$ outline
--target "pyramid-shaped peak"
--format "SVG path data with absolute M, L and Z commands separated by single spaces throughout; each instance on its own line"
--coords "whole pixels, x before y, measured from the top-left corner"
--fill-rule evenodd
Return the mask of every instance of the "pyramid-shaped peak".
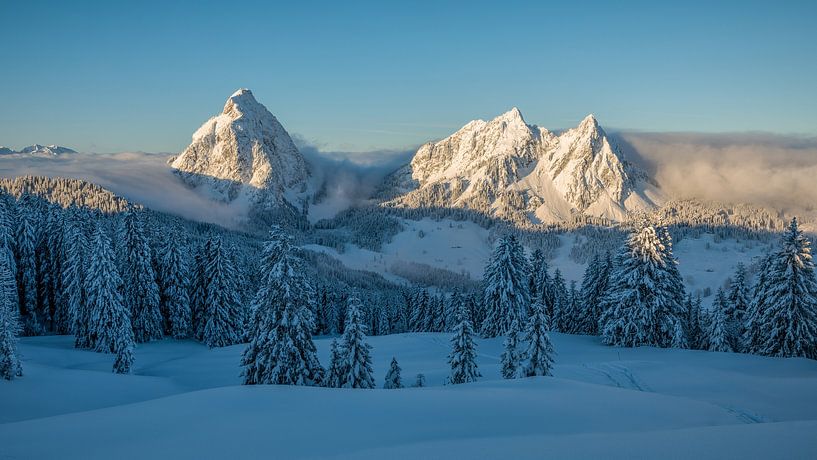
M 589 114 L 581 121 L 579 125 L 579 129 L 584 130 L 596 130 L 601 129 L 597 119 L 593 114 Z
M 524 123 L 524 119 L 520 111 L 517 107 L 513 107 L 508 111 L 502 114 L 495 118 L 495 120 L 508 122 L 513 121 L 519 121 Z
M 223 114 L 229 114 L 236 111 L 244 113 L 249 111 L 266 110 L 266 108 L 256 100 L 250 89 L 242 88 L 233 93 L 228 99 L 224 107 Z

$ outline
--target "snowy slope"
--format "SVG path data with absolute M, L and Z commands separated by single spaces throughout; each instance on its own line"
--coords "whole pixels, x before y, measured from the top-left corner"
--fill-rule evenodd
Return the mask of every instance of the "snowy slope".
M 429 388 L 396 390 L 357 390 L 267 386 L 245 387 L 240 384 L 238 364 L 243 345 L 211 350 L 195 342 L 167 340 L 140 345 L 136 351 L 135 375 L 111 375 L 111 356 L 71 348 L 71 336 L 22 338 L 21 347 L 28 375 L 13 382 L 0 381 L 0 440 L 5 458 L 110 458 L 112 451 L 119 458 L 172 457 L 177 458 L 311 458 L 328 456 L 374 458 L 540 458 L 546 453 L 555 458 L 663 458 L 672 455 L 706 458 L 810 458 L 817 449 L 817 362 L 803 359 L 783 359 L 734 354 L 652 348 L 620 349 L 599 345 L 597 338 L 552 334 L 558 355 L 554 377 L 505 381 L 500 378 L 501 339 L 478 340 L 478 364 L 484 377 L 474 385 L 441 386 L 446 375 L 450 334 L 414 333 L 370 338 L 376 382 L 381 383 L 392 355 L 402 364 L 404 380 L 410 382 L 419 371 L 427 375 Z M 320 337 L 316 342 L 322 362 L 326 363 L 330 340 Z M 45 432 L 51 442 L 41 442 Z
M 293 197 L 306 191 L 309 172 L 308 166 L 287 132 L 275 117 L 255 99 L 251 91 L 247 89 L 240 89 L 229 97 L 221 114 L 208 120 L 193 134 L 191 144 L 180 154 L 168 161 L 186 183 L 203 190 L 214 198 L 224 201 L 240 199 L 275 207 L 286 201 L 298 206 Z
M 396 235 L 377 252 L 348 244 L 343 252 L 327 247 L 314 244 L 306 245 L 306 249 L 324 253 L 334 257 L 351 269 L 376 272 L 393 281 L 406 282 L 391 270 L 396 262 L 407 261 L 447 270 L 456 273 L 466 272 L 473 280 L 481 280 L 484 268 L 492 252 L 492 248 L 489 231 L 472 222 L 425 218 L 420 220 L 401 219 L 402 231 Z M 717 239 L 711 234 L 704 234 L 699 238 L 686 238 L 674 245 L 674 252 L 679 261 L 679 269 L 684 279 L 687 290 L 693 294 L 702 293 L 708 289 L 714 292 L 733 275 L 738 262 L 748 267 L 757 262 L 771 248 L 767 244 L 751 241 L 738 241 L 734 239 Z M 573 280 L 581 282 L 587 264 L 577 262 L 570 257 L 571 249 L 577 241 L 576 234 L 569 232 L 559 235 L 560 243 L 549 263 L 551 270 L 560 269 L 567 283 Z M 703 304 L 708 306 L 713 297 L 706 297 Z
M 624 160 L 620 150 L 611 141 L 593 116 L 589 115 L 578 126 L 557 136 L 545 129 L 526 123 L 518 109 L 514 109 L 489 121 L 475 120 L 445 139 L 423 145 L 410 162 L 387 179 L 388 195 L 397 195 L 386 204 L 397 206 L 414 207 L 435 206 L 468 208 L 517 221 L 544 223 L 567 221 L 578 215 L 592 216 L 614 221 L 623 221 L 630 212 L 651 209 L 663 200 L 663 196 L 647 175 Z

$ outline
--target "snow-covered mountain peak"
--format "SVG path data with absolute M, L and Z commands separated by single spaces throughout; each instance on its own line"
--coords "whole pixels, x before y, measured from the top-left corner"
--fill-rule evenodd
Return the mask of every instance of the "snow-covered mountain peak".
M 36 144 L 22 148 L 18 151 L 5 147 L 0 147 L 0 154 L 24 154 L 33 155 L 56 156 L 63 154 L 77 153 L 76 151 L 67 147 L 56 145 L 46 145 L 48 146 Z
M 213 197 L 225 201 L 232 201 L 242 196 L 267 206 L 278 207 L 306 190 L 309 171 L 305 161 L 287 132 L 274 115 L 258 102 L 249 89 L 239 89 L 228 98 L 221 114 L 208 120 L 193 134 L 191 144 L 178 156 L 170 160 L 170 164 L 189 185 L 206 189 Z
M 408 165 L 397 172 L 391 180 L 400 196 L 390 201 L 391 205 L 415 207 L 464 207 L 515 219 L 543 222 L 565 221 L 583 215 L 618 221 L 624 220 L 628 212 L 652 207 L 661 196 L 642 173 L 626 163 L 618 148 L 609 139 L 595 117 L 590 114 L 577 126 L 557 136 L 546 129 L 527 124 L 516 107 L 487 122 L 480 120 L 473 121 L 443 140 L 422 146 Z

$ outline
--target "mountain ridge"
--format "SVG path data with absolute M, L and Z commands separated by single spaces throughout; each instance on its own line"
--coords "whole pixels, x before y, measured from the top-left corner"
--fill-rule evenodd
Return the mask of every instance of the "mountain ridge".
M 625 160 L 618 146 L 612 141 L 592 114 L 584 118 L 577 127 L 566 130 L 558 135 L 544 128 L 527 123 L 516 107 L 488 121 L 474 120 L 444 139 L 422 145 L 408 164 L 399 169 L 387 179 L 386 188 L 391 188 L 384 205 L 402 207 L 454 207 L 467 208 L 499 217 L 536 223 L 554 223 L 582 216 L 596 217 L 618 222 L 626 220 L 629 213 L 654 209 L 664 199 L 656 184 L 647 175 Z

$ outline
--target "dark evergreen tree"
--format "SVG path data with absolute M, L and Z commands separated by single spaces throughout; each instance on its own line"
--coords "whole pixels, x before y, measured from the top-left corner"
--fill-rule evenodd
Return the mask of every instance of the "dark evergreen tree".
M 476 346 L 473 336 L 474 332 L 468 316 L 467 311 L 463 308 L 461 311 L 458 325 L 454 331 L 454 335 L 451 340 L 452 348 L 449 358 L 449 363 L 451 367 L 451 374 L 447 382 L 453 384 L 458 384 L 474 382 L 481 376 L 476 363 Z
M 599 335 L 599 321 L 602 311 L 602 300 L 608 289 L 610 274 L 612 267 L 612 259 L 609 251 L 604 257 L 600 257 L 597 253 L 588 266 L 582 282 L 581 292 L 584 306 L 582 310 L 583 314 L 579 323 L 577 332 L 582 334 Z
M 113 250 L 109 239 L 102 228 L 98 227 L 94 233 L 93 242 L 93 250 L 87 280 L 87 300 L 90 312 L 90 319 L 88 327 L 91 348 L 98 352 L 122 354 L 127 349 L 133 347 L 134 340 L 129 309 L 125 307 L 119 290 L 122 282 L 115 265 Z
M 742 340 L 745 334 L 746 314 L 749 308 L 750 301 L 749 296 L 749 289 L 747 285 L 746 274 L 746 268 L 742 263 L 738 263 L 736 269 L 731 285 L 728 297 L 728 308 L 726 312 L 727 321 L 735 332 L 737 336 L 735 343 L 735 351 L 743 351 Z
M 314 289 L 305 276 L 303 265 L 288 237 L 279 229 L 275 228 L 271 233 L 271 239 L 265 244 L 262 255 L 260 287 L 253 302 L 252 311 L 253 318 L 249 344 L 243 354 L 242 360 L 244 384 L 320 385 L 323 378 L 323 370 L 319 363 L 311 333 L 314 329 L 311 306 L 314 301 Z
M 684 329 L 683 292 L 678 292 L 672 269 L 667 267 L 675 261 L 667 261 L 667 252 L 654 226 L 644 223 L 639 228 L 635 229 L 617 256 L 610 282 L 610 288 L 604 300 L 601 320 L 603 341 L 609 345 L 634 347 L 645 345 L 665 347 L 685 345 Z
M 709 351 L 728 352 L 735 352 L 734 344 L 736 340 L 735 331 L 733 330 L 728 317 L 729 304 L 722 288 L 719 288 L 716 295 L 714 302 L 708 316 L 706 339 L 707 348 Z
M 482 327 L 482 334 L 487 337 L 494 337 L 507 334 L 514 320 L 520 321 L 526 313 L 529 307 L 530 299 L 529 293 L 528 264 L 522 247 L 515 237 L 511 235 L 500 240 L 485 271 L 483 301 L 485 302 L 487 314 Z
M 236 271 L 221 238 L 217 235 L 210 243 L 210 257 L 205 267 L 205 301 L 202 321 L 204 325 L 202 337 L 202 341 L 210 347 L 222 347 L 239 343 L 243 335 L 244 311 L 240 301 L 236 279 Z M 310 312 L 310 327 L 308 331 L 311 340 L 312 324 Z
M 139 343 L 163 338 L 163 320 L 160 309 L 159 289 L 156 280 L 156 276 L 151 261 L 151 254 L 140 216 L 135 210 L 131 209 L 125 213 L 121 238 L 123 245 L 123 258 L 122 262 L 123 282 L 123 300 L 126 306 L 130 309 L 134 336 L 134 340 Z
M 532 313 L 528 323 L 525 335 L 525 340 L 527 344 L 527 349 L 525 355 L 525 364 L 522 370 L 523 374 L 528 377 L 535 376 L 547 376 L 552 375 L 552 371 L 554 360 L 553 358 L 555 353 L 548 334 L 548 327 L 549 321 L 546 315 L 545 306 L 542 299 L 537 299 L 532 308 Z
M 554 273 L 551 283 L 553 305 L 552 316 L 549 317 L 551 322 L 551 330 L 558 332 L 567 332 L 568 327 L 567 323 L 569 319 L 569 292 L 564 279 L 560 270 L 557 268 Z
M 519 340 L 520 328 L 518 323 L 514 321 L 503 344 L 504 349 L 501 358 L 501 372 L 504 379 L 514 379 L 518 377 L 520 373 L 520 364 L 522 357 L 519 348 Z
M 36 236 L 30 212 L 25 206 L 20 208 L 16 239 L 16 255 L 18 298 L 20 305 L 20 316 L 23 335 L 29 336 L 41 334 L 42 330 L 37 310 L 37 284 L 36 261 Z
M 205 314 L 205 307 L 207 294 L 208 284 L 206 273 L 208 263 L 211 259 L 212 253 L 211 248 L 212 242 L 209 237 L 198 249 L 195 253 L 190 286 L 191 320 L 193 337 L 199 340 L 203 340 L 206 319 Z
M 388 371 L 385 378 L 384 389 L 398 389 L 403 388 L 401 377 L 401 369 L 398 364 L 397 360 L 393 357 Z
M 329 366 L 324 377 L 323 385 L 330 388 L 341 388 L 344 376 L 343 373 L 343 359 L 337 339 L 333 339 L 330 348 L 330 355 Z
M 17 348 L 17 336 L 21 330 L 18 323 L 19 311 L 19 305 L 17 301 L 17 289 L 9 263 L 14 259 L 8 247 L 0 247 L 0 378 L 10 380 L 22 375 L 22 369 Z
M 365 329 L 361 312 L 362 305 L 357 297 L 351 295 L 348 299 L 347 314 L 344 332 L 341 339 L 342 368 L 343 372 L 342 388 L 360 388 L 369 389 L 374 388 L 371 355 L 371 348 L 366 342 Z
M 191 310 L 189 296 L 189 278 L 186 260 L 178 243 L 179 238 L 177 234 L 167 240 L 159 264 L 160 270 L 161 304 L 168 323 L 167 330 L 174 338 L 182 339 L 190 336 L 192 327 Z
M 817 284 L 809 241 L 798 227 L 797 219 L 793 219 L 788 229 L 781 239 L 780 249 L 772 256 L 764 284 L 763 303 L 752 307 L 759 310 L 754 314 L 753 322 L 758 334 L 754 341 L 748 344 L 751 352 L 767 356 L 802 357 L 817 359 Z

